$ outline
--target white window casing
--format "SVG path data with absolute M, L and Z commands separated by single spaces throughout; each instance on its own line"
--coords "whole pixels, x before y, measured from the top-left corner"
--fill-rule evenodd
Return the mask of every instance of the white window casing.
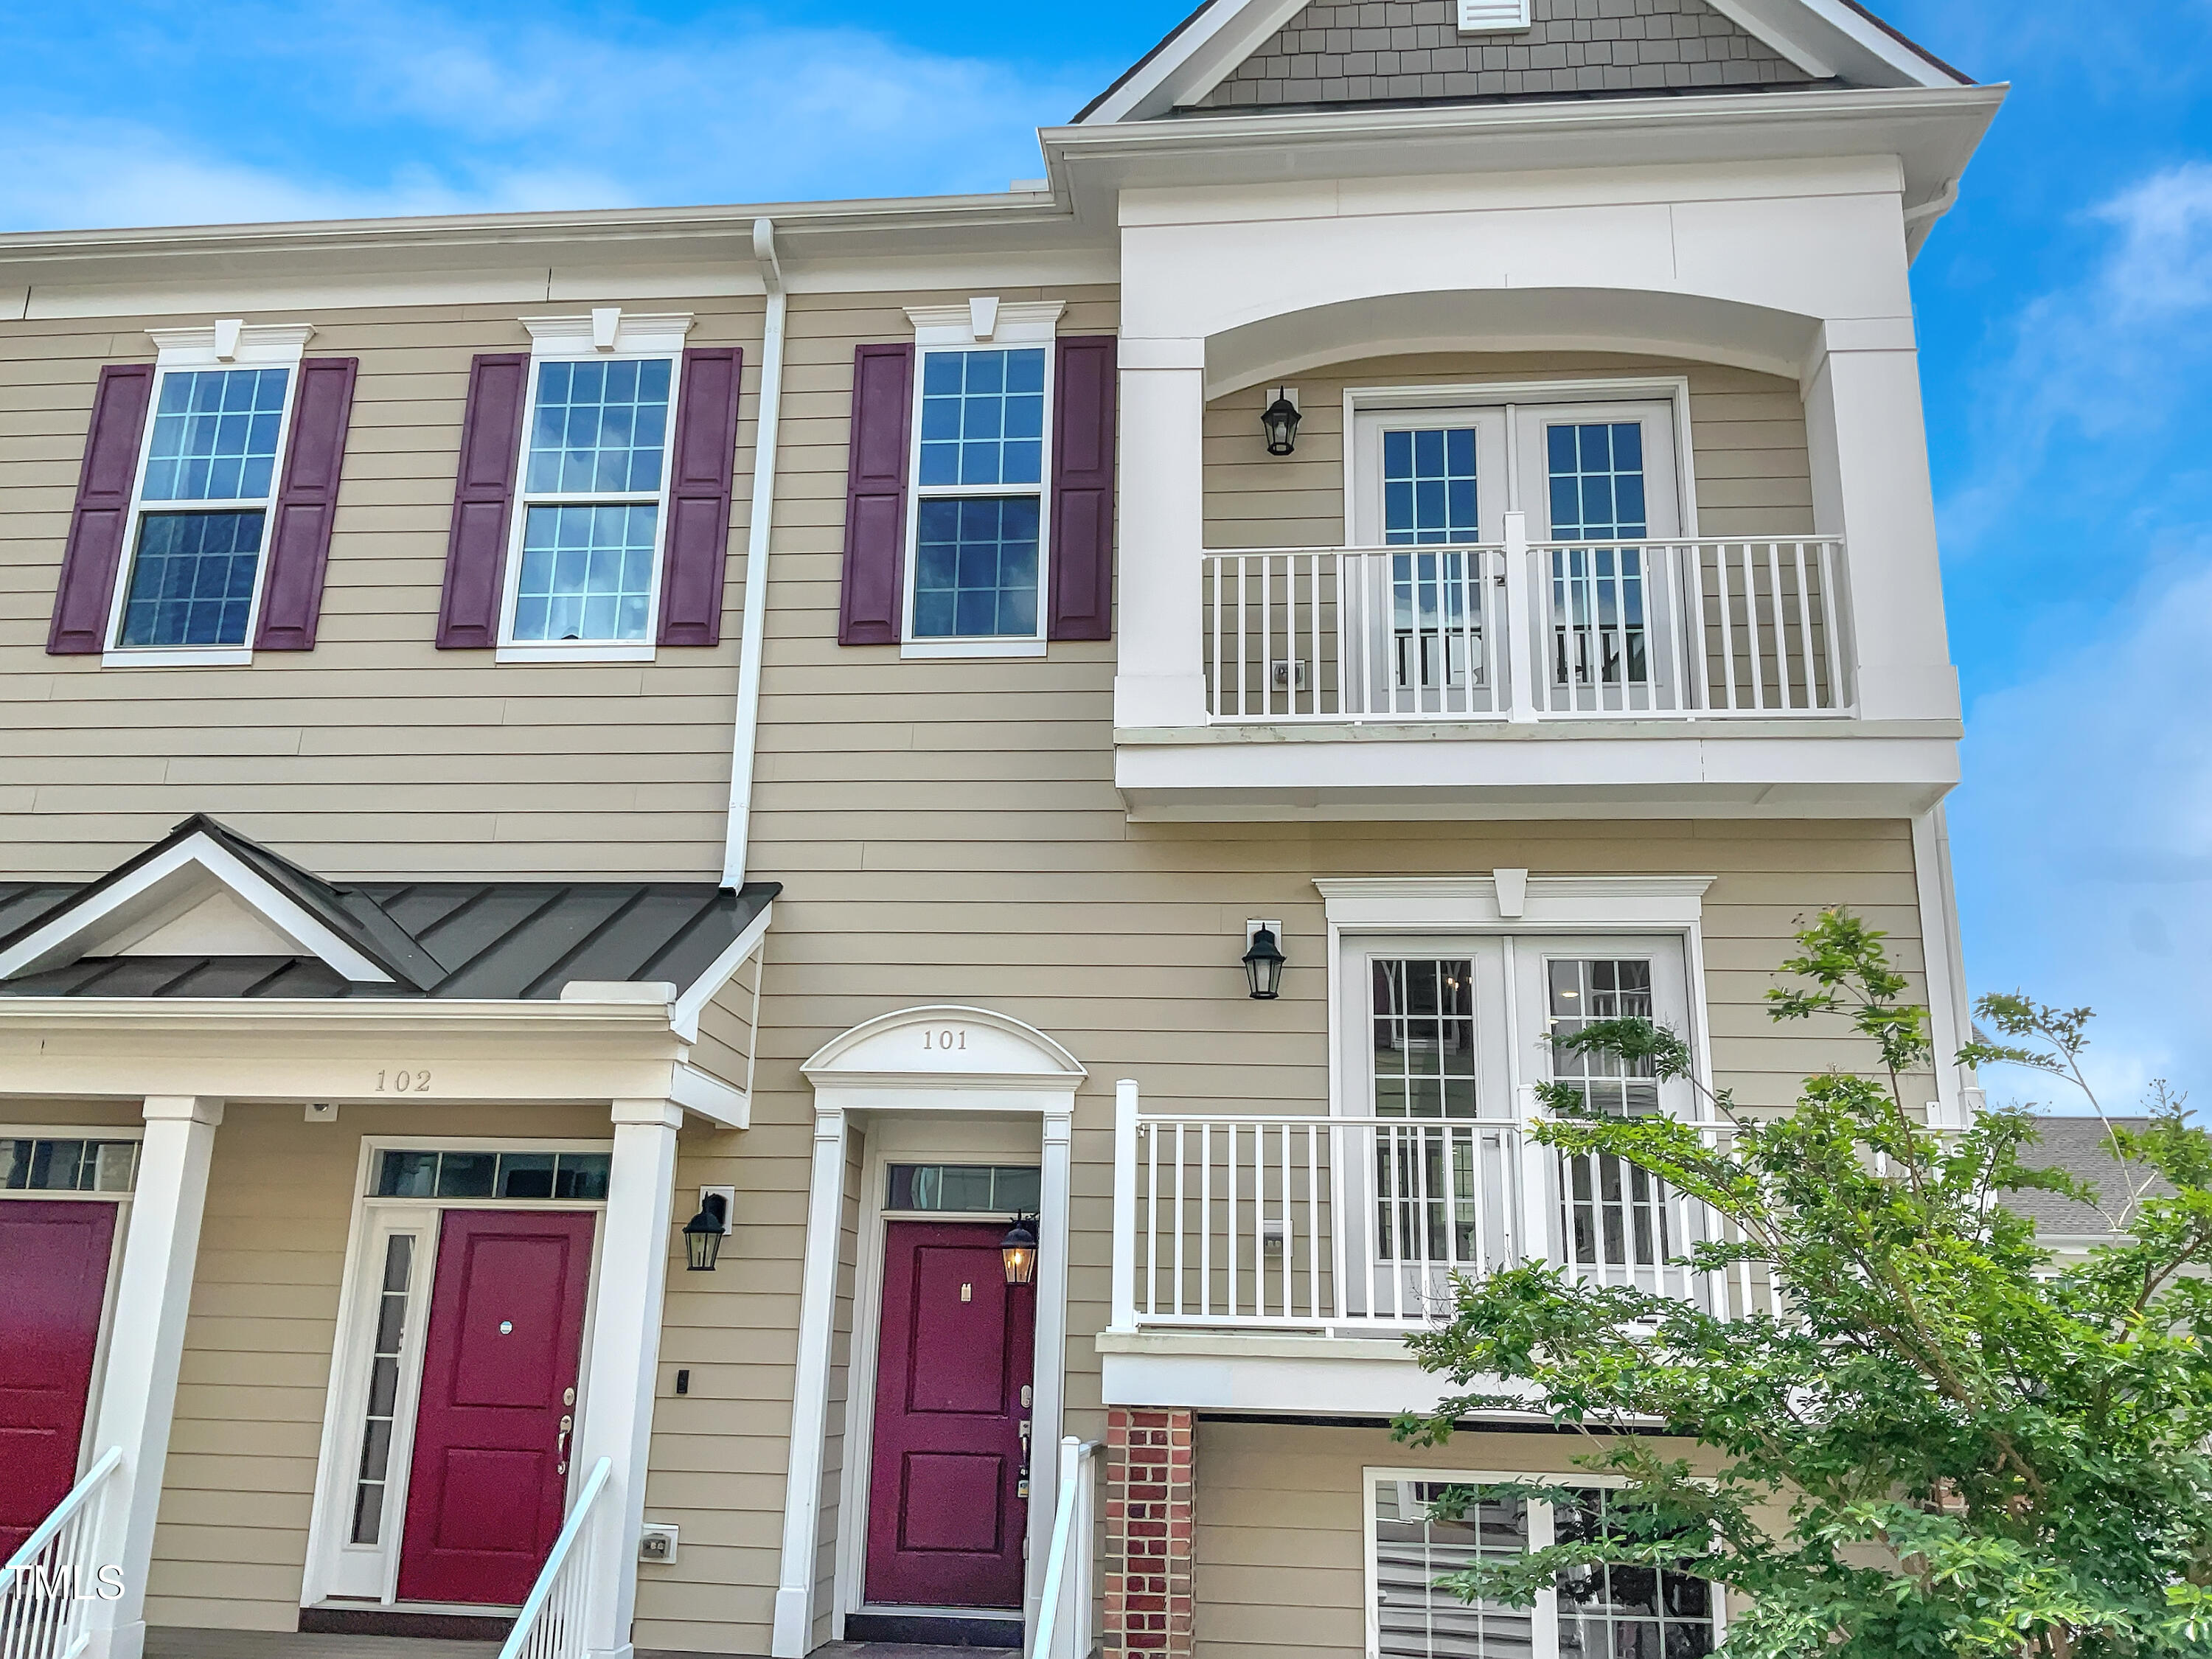
M 683 350 L 694 319 L 691 313 L 630 313 L 611 306 L 586 314 L 521 318 L 532 342 L 501 596 L 498 662 L 651 662 L 656 656 L 668 523 L 668 495 L 681 402 Z M 649 506 L 654 510 L 649 588 L 641 637 L 635 639 L 537 641 L 516 637 L 517 610 L 526 541 L 532 507 Z M 670 365 L 668 401 L 659 476 L 653 489 L 550 491 L 530 489 L 529 465 L 544 368 L 549 362 L 665 362 Z

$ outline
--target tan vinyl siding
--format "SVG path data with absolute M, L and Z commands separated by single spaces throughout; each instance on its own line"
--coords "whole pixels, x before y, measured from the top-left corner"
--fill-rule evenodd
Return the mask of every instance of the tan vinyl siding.
M 1302 419 L 1292 457 L 1268 456 L 1259 424 L 1267 388 L 1254 387 L 1214 400 L 1205 412 L 1205 531 L 1207 547 L 1338 547 L 1346 544 L 1345 398 L 1346 388 L 1682 376 L 1687 379 L 1698 531 L 1706 536 L 1806 533 L 1813 530 L 1810 471 L 1802 403 L 1795 383 L 1749 370 L 1650 357 L 1581 353 L 1431 354 L 1334 365 L 1284 377 L 1298 390 Z
M 0 323 L 0 835 L 16 876 L 93 877 L 145 846 L 194 811 L 211 813 L 329 877 L 549 874 L 711 878 L 721 870 L 750 453 L 757 402 L 762 301 L 745 298 L 657 302 L 650 309 L 692 310 L 691 345 L 738 344 L 745 354 L 723 645 L 714 648 L 663 648 L 653 665 L 498 665 L 490 651 L 438 651 L 434 646 L 470 360 L 475 352 L 529 350 L 520 316 L 580 313 L 585 303 L 420 307 L 283 315 L 316 325 L 309 354 L 361 358 L 316 650 L 259 653 L 251 667 L 125 670 L 44 652 L 94 392 L 103 363 L 151 360 L 145 326 L 204 325 L 205 317 Z
M 366 1135 L 609 1139 L 611 1130 L 605 1108 L 345 1107 L 337 1125 L 305 1123 L 301 1104 L 231 1104 L 216 1132 L 149 1585 L 148 1620 L 159 1626 L 295 1630 L 362 1140 Z

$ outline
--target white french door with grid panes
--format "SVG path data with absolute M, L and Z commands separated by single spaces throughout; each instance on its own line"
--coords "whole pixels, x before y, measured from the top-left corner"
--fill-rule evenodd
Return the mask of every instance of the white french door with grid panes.
M 1354 1121 L 1341 1132 L 1336 1201 L 1348 1224 L 1338 1226 L 1335 1263 L 1347 1316 L 1419 1322 L 1448 1304 L 1453 1273 L 1476 1275 L 1519 1261 L 1525 1251 L 1518 1130 L 1509 1068 L 1505 952 L 1500 941 L 1377 936 L 1346 939 L 1342 979 L 1343 1115 Z
M 1498 712 L 1504 705 L 1498 657 L 1503 624 L 1503 592 L 1492 562 L 1462 549 L 1501 543 L 1509 495 L 1506 411 L 1500 407 L 1359 410 L 1353 421 L 1355 488 L 1352 495 L 1352 546 L 1370 551 L 1347 564 L 1341 626 L 1365 639 L 1345 650 L 1348 667 L 1365 659 L 1365 707 L 1397 713 L 1468 714 Z
M 1560 1050 L 1555 1042 L 1601 1019 L 1646 1018 L 1688 1039 L 1691 1034 L 1685 959 L 1679 939 L 1590 938 L 1516 940 L 1515 1000 L 1529 1078 L 1570 1084 L 1597 1109 L 1615 1115 L 1694 1117 L 1696 1103 L 1687 1080 L 1657 1081 L 1648 1065 Z M 1555 1263 L 1594 1281 L 1686 1297 L 1697 1289 L 1680 1261 L 1690 1247 L 1696 1216 L 1664 1183 L 1613 1155 L 1552 1153 L 1540 1161 Z
M 1674 542 L 1683 534 L 1677 476 L 1674 404 L 1657 401 L 1514 407 L 1515 507 L 1527 514 L 1529 541 L 1539 550 L 1533 586 L 1542 657 L 1537 693 L 1545 708 L 1595 712 L 1668 707 L 1683 669 L 1672 646 L 1681 601 L 1668 586 L 1669 561 L 1649 544 Z

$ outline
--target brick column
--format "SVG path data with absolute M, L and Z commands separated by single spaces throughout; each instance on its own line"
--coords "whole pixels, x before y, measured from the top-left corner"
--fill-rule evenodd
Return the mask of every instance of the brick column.
M 1109 1413 L 1103 1651 L 1111 1659 L 1189 1659 L 1194 1649 L 1194 1447 L 1193 1413 L 1188 1410 L 1135 1410 L 1116 1407 Z

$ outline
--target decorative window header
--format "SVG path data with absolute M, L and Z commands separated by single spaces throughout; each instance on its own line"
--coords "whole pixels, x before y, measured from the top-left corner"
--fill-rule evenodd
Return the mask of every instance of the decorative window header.
M 1057 335 L 1058 324 L 1066 309 L 1064 301 L 1003 301 L 994 297 L 981 296 L 960 305 L 906 307 L 906 314 L 915 328 L 916 344 L 925 349 L 941 346 L 1030 344 L 1052 342 Z
M 586 357 L 604 354 L 627 356 L 677 355 L 682 351 L 695 319 L 691 313 L 628 313 L 619 307 L 597 307 L 586 314 L 522 318 L 520 322 L 532 337 L 533 358 Z
M 147 330 L 157 349 L 157 367 L 165 370 L 173 368 L 289 366 L 297 364 L 316 329 L 310 324 L 250 324 L 236 319 L 224 319 L 204 326 Z

